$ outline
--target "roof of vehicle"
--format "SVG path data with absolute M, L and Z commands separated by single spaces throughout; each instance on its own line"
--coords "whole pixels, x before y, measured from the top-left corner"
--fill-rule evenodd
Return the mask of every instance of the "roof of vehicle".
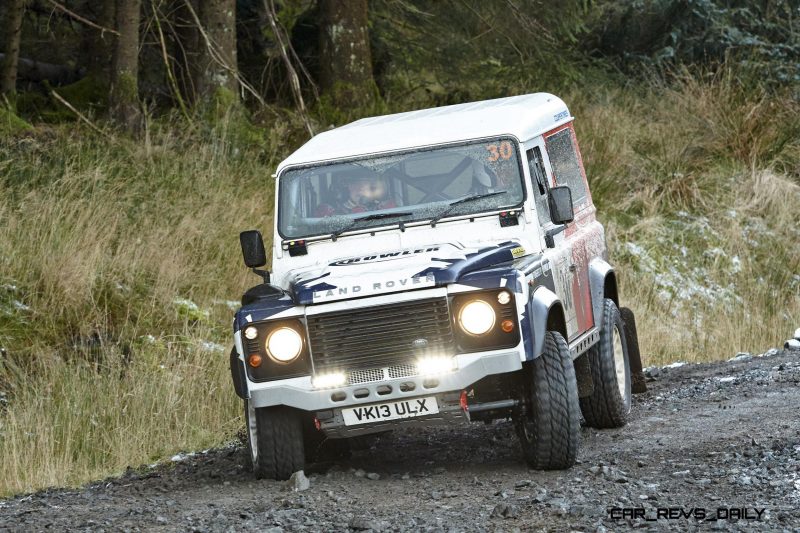
M 279 165 L 276 175 L 286 167 L 409 149 L 494 136 L 512 135 L 524 141 L 550 130 L 572 119 L 565 103 L 558 97 L 545 93 L 530 94 L 367 118 L 316 135 L 293 153 Z

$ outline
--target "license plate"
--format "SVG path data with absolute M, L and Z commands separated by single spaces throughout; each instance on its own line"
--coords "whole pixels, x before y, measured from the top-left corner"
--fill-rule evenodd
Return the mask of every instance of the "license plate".
M 342 409 L 342 415 L 346 426 L 422 416 L 439 413 L 438 405 L 435 397 L 427 397 L 413 399 Z

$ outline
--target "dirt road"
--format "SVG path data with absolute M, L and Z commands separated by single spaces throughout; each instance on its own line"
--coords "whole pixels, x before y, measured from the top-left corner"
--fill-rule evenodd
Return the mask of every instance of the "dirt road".
M 657 530 L 800 530 L 800 350 L 727 362 L 651 370 L 650 392 L 635 397 L 631 423 L 623 429 L 599 431 L 583 428 L 579 464 L 566 472 L 530 472 L 522 462 L 509 421 L 384 436 L 368 451 L 355 452 L 349 460 L 316 466 L 307 472 L 311 488 L 298 492 L 288 490 L 286 482 L 256 481 L 250 474 L 246 451 L 240 446 L 207 452 L 151 469 L 146 469 L 75 490 L 53 490 L 0 502 L 0 530 L 178 531 L 409 530 L 453 531 L 502 530 L 605 531 L 637 526 Z

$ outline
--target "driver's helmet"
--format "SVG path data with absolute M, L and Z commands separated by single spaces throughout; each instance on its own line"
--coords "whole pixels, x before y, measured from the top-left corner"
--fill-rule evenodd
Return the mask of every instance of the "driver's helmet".
M 345 206 L 351 208 L 356 206 L 373 207 L 378 205 L 383 202 L 388 198 L 389 190 L 389 186 L 386 178 L 375 174 L 371 171 L 362 168 L 358 168 L 346 175 L 342 180 L 344 187 L 344 198 L 343 199 Z

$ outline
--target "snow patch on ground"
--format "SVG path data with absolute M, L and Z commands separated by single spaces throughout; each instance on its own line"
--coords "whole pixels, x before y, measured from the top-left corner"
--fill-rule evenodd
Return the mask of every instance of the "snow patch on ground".
M 238 310 L 241 305 L 240 301 L 234 300 L 213 300 L 213 305 L 223 305 L 227 307 L 230 311 L 234 311 Z
M 186 453 L 181 452 L 171 457 L 170 460 L 172 462 L 180 462 L 185 460 L 188 458 L 193 457 L 198 454 L 196 452 L 192 452 Z
M 217 343 L 209 341 L 201 341 L 199 345 L 200 349 L 205 352 L 212 353 L 222 353 L 225 351 L 225 347 Z
M 201 320 L 208 319 L 210 315 L 209 310 L 200 308 L 196 303 L 191 300 L 184 298 L 175 298 L 173 302 L 179 314 L 193 320 Z
M 31 308 L 27 305 L 17 300 L 12 300 L 12 305 L 16 310 L 21 311 L 29 311 Z

